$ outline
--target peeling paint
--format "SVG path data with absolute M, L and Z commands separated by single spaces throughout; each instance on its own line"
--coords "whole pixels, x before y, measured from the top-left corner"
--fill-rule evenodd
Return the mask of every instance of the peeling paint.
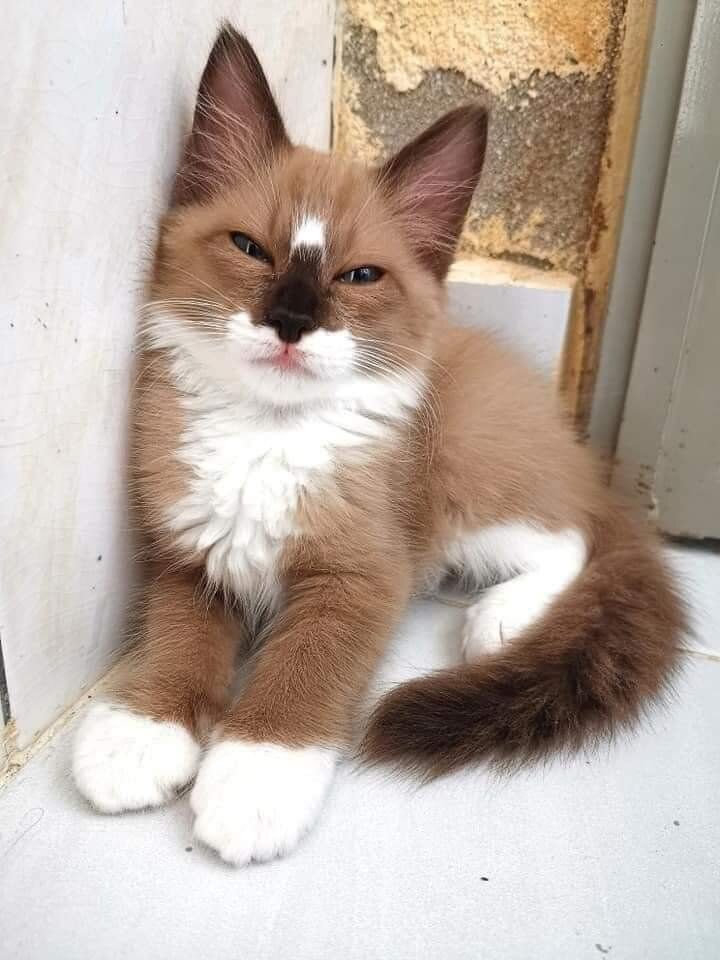
M 582 274 L 592 241 L 596 244 L 603 225 L 593 213 L 612 99 L 615 61 L 625 0 L 463 0 L 452 5 L 433 0 L 349 0 L 346 8 L 342 61 L 335 119 L 335 146 L 348 156 L 373 163 L 390 154 L 447 110 L 470 99 L 486 103 L 490 111 L 490 136 L 485 168 L 460 245 L 460 254 L 501 257 L 542 267 Z
M 116 682 L 118 673 L 123 667 L 122 662 L 115 665 L 77 700 L 66 709 L 52 724 L 39 734 L 25 747 L 19 748 L 17 744 L 17 729 L 14 719 L 4 727 L 0 741 L 0 790 L 24 767 L 26 763 L 44 749 L 53 738 L 87 706 L 88 701 L 105 696 Z
M 612 272 L 656 0 L 441 0 L 345 0 L 339 31 L 344 46 L 336 67 L 334 146 L 351 158 L 374 163 L 384 159 L 449 109 L 469 101 L 485 103 L 491 115 L 486 163 L 460 243 L 460 256 L 497 258 L 549 271 L 568 271 L 578 279 L 558 386 L 580 430 L 587 419 Z
M 369 164 L 375 164 L 381 159 L 385 151 L 382 142 L 369 127 L 362 115 L 359 90 L 360 84 L 356 78 L 348 74 L 343 80 L 343 98 L 337 106 L 334 120 L 336 145 L 348 156 Z
M 417 88 L 428 71 L 437 69 L 456 70 L 472 82 L 497 95 L 533 74 L 565 77 L 576 73 L 597 74 L 604 68 L 609 29 L 608 0 L 534 0 L 522 2 L 503 0 L 455 0 L 451 5 L 429 0 L 347 0 L 347 13 L 356 23 L 372 30 L 377 35 L 377 61 L 385 81 L 401 93 Z

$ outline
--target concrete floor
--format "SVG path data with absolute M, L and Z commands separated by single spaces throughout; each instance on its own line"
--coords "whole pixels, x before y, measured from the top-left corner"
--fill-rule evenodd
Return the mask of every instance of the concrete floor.
M 111 818 L 94 815 L 75 793 L 68 774 L 71 727 L 65 729 L 11 781 L 0 798 L 0 954 L 4 960 L 204 960 L 376 960 L 479 960 L 483 958 L 569 960 L 607 956 L 615 960 L 708 960 L 720 954 L 720 553 L 683 548 L 673 554 L 688 583 L 699 619 L 693 646 L 705 654 L 691 654 L 674 703 L 637 736 L 603 750 L 497 782 L 481 771 L 463 773 L 422 789 L 378 772 L 341 771 L 320 824 L 293 857 L 237 871 L 222 865 L 193 843 L 186 799 L 162 811 Z M 461 610 L 433 602 L 413 607 L 380 684 L 445 663 L 455 645 Z

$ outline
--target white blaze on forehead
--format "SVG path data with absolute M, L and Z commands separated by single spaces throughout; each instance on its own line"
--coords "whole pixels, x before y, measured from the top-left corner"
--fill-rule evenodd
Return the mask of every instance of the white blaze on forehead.
M 291 251 L 299 247 L 305 247 L 324 248 L 325 244 L 325 225 L 324 221 L 317 217 L 309 215 L 303 215 L 298 217 L 295 223 L 291 240 Z

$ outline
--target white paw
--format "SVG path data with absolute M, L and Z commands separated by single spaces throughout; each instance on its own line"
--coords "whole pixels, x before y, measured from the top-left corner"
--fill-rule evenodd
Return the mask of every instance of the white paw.
M 528 573 L 486 589 L 475 603 L 467 608 L 462 637 L 462 646 L 465 659 L 469 661 L 477 659 L 483 655 L 500 650 L 503 645 L 513 640 L 542 615 L 554 598 L 555 591 L 544 576 L 534 573 Z
M 75 739 L 72 764 L 74 779 L 79 790 L 96 809 L 104 813 L 114 813 L 162 805 L 169 800 L 192 779 L 197 769 L 201 748 L 186 728 L 177 723 L 159 721 L 131 711 L 125 707 L 99 702 L 90 707 L 82 720 Z
M 258 743 L 236 740 L 224 740 L 212 747 L 203 761 L 189 802 L 196 816 L 194 834 L 204 843 L 219 853 L 223 860 L 235 865 L 246 864 L 252 860 L 265 861 L 290 852 L 316 820 L 333 775 L 337 754 L 331 749 L 316 747 L 291 748 L 271 743 Z

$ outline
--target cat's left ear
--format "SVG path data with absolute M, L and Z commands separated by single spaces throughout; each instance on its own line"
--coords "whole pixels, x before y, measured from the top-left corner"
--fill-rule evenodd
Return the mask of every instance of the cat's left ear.
M 379 183 L 385 189 L 399 216 L 418 258 L 442 281 L 449 269 L 474 190 L 479 180 L 485 156 L 488 124 L 487 112 L 481 105 L 468 105 L 449 112 L 388 161 L 378 172 Z
M 261 65 L 249 41 L 228 23 L 222 26 L 211 51 L 199 85 L 192 129 L 177 175 L 172 199 L 174 203 L 187 203 L 207 198 L 219 187 L 232 183 L 234 174 L 246 175 L 248 166 L 264 167 L 270 153 L 291 146 L 280 113 Z M 247 169 L 238 171 L 240 165 Z

